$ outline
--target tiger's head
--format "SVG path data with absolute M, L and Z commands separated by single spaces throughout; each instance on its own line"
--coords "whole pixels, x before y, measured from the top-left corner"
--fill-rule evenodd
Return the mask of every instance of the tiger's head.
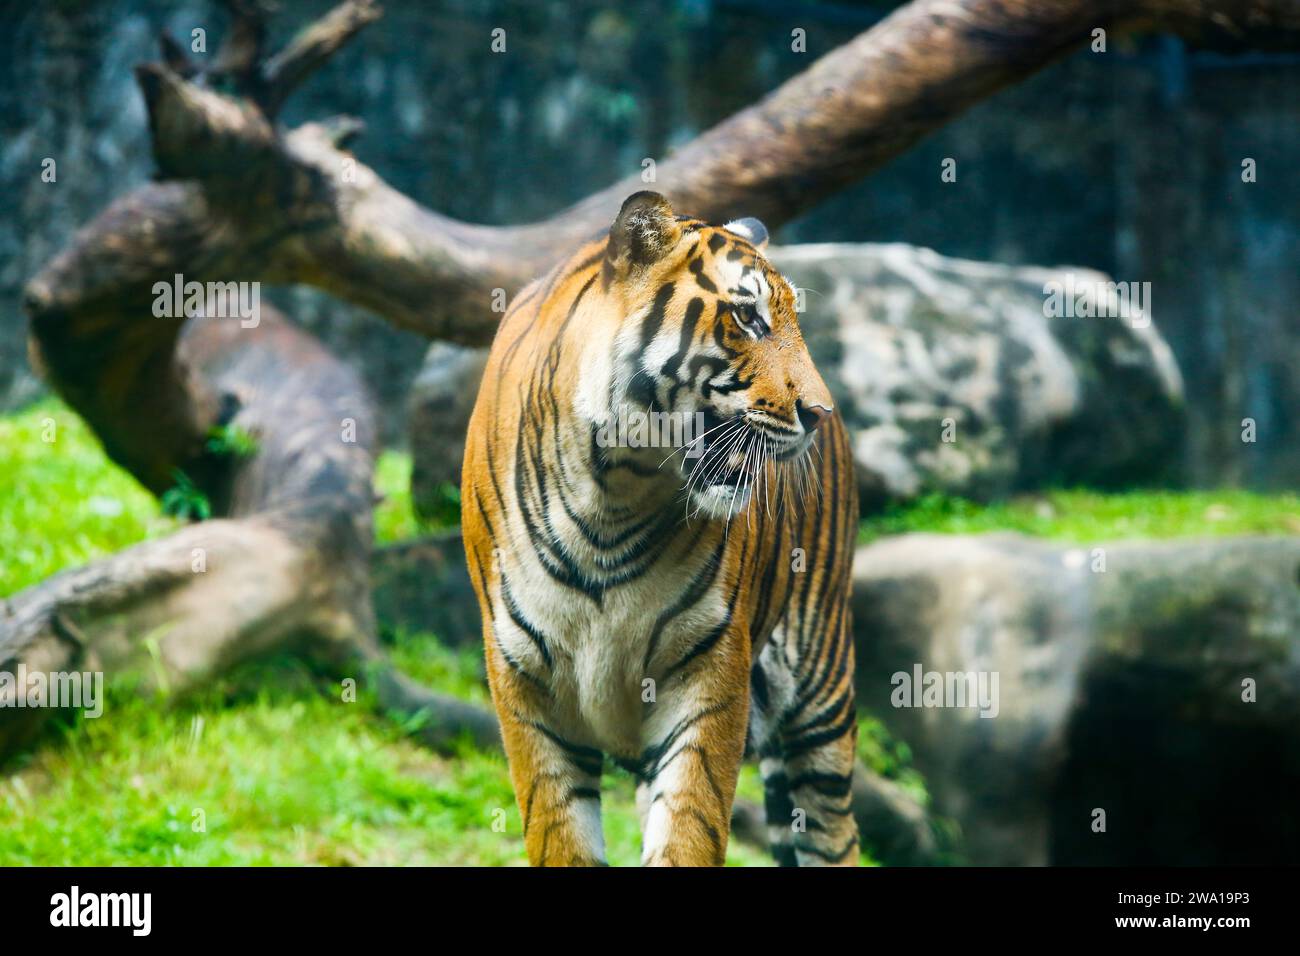
M 672 413 L 660 421 L 683 422 L 681 447 L 661 467 L 673 464 L 686 490 L 690 511 L 723 518 L 743 512 L 759 482 L 784 470 L 804 468 L 815 430 L 832 416 L 833 401 L 807 350 L 798 324 L 793 287 L 762 255 L 768 232 L 757 219 L 741 219 L 719 227 L 675 214 L 667 199 L 655 192 L 640 192 L 626 199 L 611 229 L 599 282 L 621 323 L 615 338 L 614 399 L 651 416 Z

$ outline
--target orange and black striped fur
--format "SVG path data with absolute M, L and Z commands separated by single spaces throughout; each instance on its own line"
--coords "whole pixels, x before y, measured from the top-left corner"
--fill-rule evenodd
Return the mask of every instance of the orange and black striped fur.
M 675 215 L 663 196 L 641 192 L 628 199 L 610 230 L 517 295 L 499 329 L 471 421 L 463 472 L 462 507 L 466 550 L 483 617 L 488 673 L 522 817 L 528 856 L 535 866 L 604 863 L 599 786 L 605 756 L 636 774 L 645 864 L 709 865 L 724 861 L 735 783 L 747 743 L 760 756 L 772 850 L 782 864 L 851 864 L 857 860 L 857 831 L 848 805 L 856 731 L 848 595 L 857 506 L 847 434 L 800 335 L 791 285 L 761 256 L 767 232 L 752 218 L 719 227 Z M 685 448 L 610 436 L 609 424 L 636 412 L 673 413 L 657 421 L 704 421 Z

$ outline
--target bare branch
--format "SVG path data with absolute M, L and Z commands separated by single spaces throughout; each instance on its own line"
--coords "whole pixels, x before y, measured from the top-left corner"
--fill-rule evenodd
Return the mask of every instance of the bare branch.
M 298 33 L 285 48 L 266 62 L 264 69 L 264 91 L 262 102 L 267 114 L 272 115 L 278 113 L 286 99 L 317 69 L 362 29 L 382 16 L 382 9 L 370 0 L 346 0 L 327 14 Z
M 158 36 L 161 57 L 165 65 L 176 74 L 186 79 L 194 78 L 199 72 L 199 68 L 192 60 L 181 44 L 167 31 L 163 29 Z
M 263 55 L 266 32 L 266 21 L 271 11 L 271 4 L 266 0 L 223 0 L 231 21 L 221 44 L 215 55 L 209 74 L 216 78 L 229 79 L 241 94 L 256 95 L 260 83 L 259 68 Z
M 1038 70 L 1090 39 L 1095 28 L 1167 27 L 1194 37 L 1226 36 L 1300 49 L 1300 0 L 916 0 L 794 77 L 766 98 L 715 126 L 658 163 L 656 185 L 679 209 L 714 221 L 754 214 L 776 227 L 890 160 L 982 99 Z M 490 341 L 499 315 L 491 310 L 497 288 L 511 294 L 574 246 L 607 226 L 624 196 L 644 186 L 638 173 L 537 224 L 490 228 L 449 219 L 416 204 L 340 148 L 349 139 L 334 128 L 312 123 L 284 135 L 271 126 L 261 105 L 197 86 L 165 66 L 141 70 L 161 175 L 196 180 L 230 223 L 214 244 L 216 258 L 232 258 L 251 238 L 259 250 L 253 277 L 310 283 L 377 312 L 395 325 L 434 338 L 475 345 Z M 373 3 L 349 0 L 311 26 L 266 65 L 269 102 L 277 107 L 300 80 L 380 13 Z M 202 222 L 176 222 L 177 230 L 203 229 Z

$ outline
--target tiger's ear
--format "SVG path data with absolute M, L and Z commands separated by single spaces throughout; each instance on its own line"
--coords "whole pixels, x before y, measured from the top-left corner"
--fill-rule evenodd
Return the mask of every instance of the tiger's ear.
M 650 191 L 643 191 L 626 198 L 610 230 L 609 257 L 619 268 L 636 269 L 653 264 L 673 249 L 681 235 L 681 228 L 667 199 L 660 194 Z
M 725 229 L 746 240 L 758 250 L 762 251 L 766 248 L 769 237 L 768 231 L 761 221 L 752 217 L 747 217 L 727 223 Z

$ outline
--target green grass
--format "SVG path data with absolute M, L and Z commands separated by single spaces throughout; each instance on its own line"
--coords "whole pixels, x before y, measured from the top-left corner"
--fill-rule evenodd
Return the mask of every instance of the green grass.
M 503 757 L 469 750 L 442 758 L 416 745 L 396 722 L 385 719 L 366 696 L 345 704 L 340 687 L 323 682 L 291 658 L 277 658 L 239 671 L 196 696 L 171 704 L 135 694 L 125 681 L 111 687 L 103 718 L 55 722 L 29 754 L 14 759 L 0 775 L 0 865 L 340 865 L 361 864 L 520 865 L 525 862 L 520 823 Z M 176 523 L 162 516 L 157 501 L 107 460 L 90 431 L 75 414 L 53 399 L 0 419 L 0 595 L 9 595 L 56 572 L 171 530 Z M 488 705 L 479 650 L 448 650 L 427 634 L 397 634 L 391 650 L 399 666 L 431 687 Z M 386 451 L 377 462 L 376 488 L 384 497 L 376 513 L 376 537 L 382 543 L 418 534 L 422 527 L 410 510 L 408 456 Z M 611 771 L 605 781 L 604 816 L 611 863 L 631 866 L 640 856 L 633 781 L 623 772 Z M 732 841 L 728 865 L 770 865 L 767 854 Z M 746 768 L 740 793 L 761 800 L 756 771 Z
M 894 507 L 862 523 L 859 541 L 866 542 L 885 535 L 912 532 L 967 534 L 996 531 L 1011 531 L 1058 540 L 1079 543 L 1130 538 L 1163 538 L 1220 535 L 1277 534 L 1300 534 L 1300 498 L 1294 494 L 1267 495 L 1235 490 L 1188 492 L 1142 491 L 1103 493 L 1084 490 L 1058 490 L 987 505 L 945 495 L 929 495 L 907 505 Z
M 109 462 L 89 429 L 77 415 L 56 400 L 48 399 L 10 416 L 0 418 L 0 597 L 35 583 L 62 568 L 76 565 L 170 530 L 175 524 L 162 516 L 156 500 L 129 475 Z
M 168 706 L 112 688 L 103 717 L 53 729 L 32 759 L 0 781 L 0 865 L 520 865 L 525 862 L 519 817 L 503 757 L 467 749 L 452 757 L 438 757 L 412 743 L 396 725 L 377 716 L 369 699 L 343 704 L 338 686 L 323 684 L 294 661 L 283 659 L 245 670 L 183 703 Z M 633 785 L 629 775 L 610 771 L 605 780 L 605 827 L 612 864 L 635 865 L 639 852 Z M 430 638 L 407 638 L 403 654 L 422 653 L 425 673 L 456 674 L 450 685 L 473 679 L 465 657 L 442 649 Z M 729 852 L 730 865 L 768 865 L 766 854 L 734 842 Z M 752 797 L 758 786 L 751 767 L 745 789 Z
M 421 534 L 425 529 L 413 510 L 410 491 L 411 459 L 408 453 L 388 450 L 381 453 L 377 459 L 374 483 L 375 490 L 380 497 L 374 511 L 376 543 L 385 544 L 412 538 Z
M 115 692 L 101 720 L 82 720 L 57 742 L 47 741 L 33 761 L 0 786 L 0 864 L 263 865 L 477 863 L 505 864 L 519 859 L 518 819 L 502 759 L 479 753 L 443 760 L 413 745 L 394 725 L 375 717 L 368 700 L 348 704 L 305 681 L 284 680 L 286 667 L 261 667 L 232 699 L 215 690 L 177 707 Z M 506 828 L 498 833 L 491 827 L 498 810 Z
M 429 495 L 428 508 L 432 513 L 423 517 L 414 513 L 410 487 L 412 460 L 408 453 L 389 449 L 381 453 L 378 458 L 375 477 L 375 489 L 382 496 L 375 510 L 375 527 L 377 543 L 384 544 L 407 539 L 429 532 L 458 528 L 460 524 L 459 487 L 445 482 L 435 487 Z
M 895 781 L 923 804 L 929 801 L 923 778 L 913 767 L 910 747 L 904 742 L 894 738 L 877 718 L 863 715 L 858 722 L 857 753 L 864 765 L 881 776 Z
M 176 529 L 177 522 L 163 514 L 159 502 L 132 477 L 109 461 L 89 428 L 76 414 L 56 399 L 45 399 L 15 414 L 0 417 L 0 597 L 14 593 L 57 572 Z M 412 510 L 409 488 L 410 456 L 404 452 L 385 451 L 378 458 L 374 486 L 382 498 L 375 510 L 376 542 L 385 543 L 413 537 L 426 530 Z

